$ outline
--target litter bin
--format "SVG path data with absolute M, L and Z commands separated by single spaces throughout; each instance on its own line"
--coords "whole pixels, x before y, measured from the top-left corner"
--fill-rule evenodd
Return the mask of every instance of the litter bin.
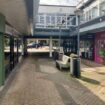
M 54 60 L 58 60 L 59 58 L 59 52 L 56 50 L 54 50 L 53 56 Z
M 71 75 L 72 75 L 78 78 L 81 76 L 80 67 L 80 58 L 76 57 L 70 57 L 70 71 Z
M 60 52 L 59 53 L 59 60 L 62 60 L 62 58 L 64 54 Z

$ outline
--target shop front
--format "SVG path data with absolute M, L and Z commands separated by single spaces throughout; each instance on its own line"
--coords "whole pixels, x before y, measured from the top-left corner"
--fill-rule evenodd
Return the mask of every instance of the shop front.
M 4 61 L 4 75 L 5 79 L 7 79 L 9 75 L 10 75 L 12 71 L 19 61 L 20 57 L 21 59 L 22 51 L 22 38 L 18 36 L 18 33 L 10 27 L 11 26 L 6 25 L 5 33 L 3 35 L 3 47 Z
M 84 35 L 80 37 L 80 52 L 81 58 L 89 60 L 94 60 L 94 35 Z
M 5 78 L 7 78 L 11 72 L 18 62 L 18 60 L 21 56 L 22 52 L 22 48 L 21 45 L 22 47 L 21 39 L 17 37 L 12 36 L 12 37 L 9 35 L 4 35 L 4 56 L 5 56 L 4 60 L 5 74 Z
M 97 34 L 96 32 L 95 43 L 95 62 L 102 64 L 104 64 L 105 66 L 105 32 L 98 32 Z
M 63 45 L 62 43 L 63 49 L 65 54 L 69 56 L 71 53 L 75 53 L 76 55 L 77 51 L 77 39 L 76 41 L 77 37 L 71 37 L 71 38 L 63 40 Z

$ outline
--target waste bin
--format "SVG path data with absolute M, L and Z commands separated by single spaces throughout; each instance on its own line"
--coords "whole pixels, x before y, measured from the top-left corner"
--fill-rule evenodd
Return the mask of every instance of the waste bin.
M 76 57 L 70 57 L 70 71 L 71 75 L 72 75 L 78 78 L 81 76 L 80 67 L 80 58 Z
M 62 58 L 64 54 L 60 52 L 59 53 L 59 60 L 62 60 Z
M 58 60 L 59 58 L 59 52 L 56 50 L 54 50 L 53 56 L 54 60 Z

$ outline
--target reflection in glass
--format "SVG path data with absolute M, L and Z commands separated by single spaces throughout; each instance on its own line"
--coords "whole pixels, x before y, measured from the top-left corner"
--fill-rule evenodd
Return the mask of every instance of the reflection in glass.
M 18 57 L 17 48 L 17 38 L 14 38 L 14 67 L 17 62 Z
M 22 40 L 20 39 L 18 39 L 18 57 L 20 57 L 22 53 Z
M 10 38 L 5 36 L 4 41 L 4 51 L 5 59 L 4 59 L 5 73 L 6 77 L 7 77 L 10 71 Z

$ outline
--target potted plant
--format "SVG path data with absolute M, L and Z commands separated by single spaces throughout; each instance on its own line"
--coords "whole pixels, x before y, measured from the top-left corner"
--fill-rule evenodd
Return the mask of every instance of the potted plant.
M 99 54 L 102 59 L 102 64 L 104 64 L 105 66 L 105 48 L 103 48 L 99 50 Z

